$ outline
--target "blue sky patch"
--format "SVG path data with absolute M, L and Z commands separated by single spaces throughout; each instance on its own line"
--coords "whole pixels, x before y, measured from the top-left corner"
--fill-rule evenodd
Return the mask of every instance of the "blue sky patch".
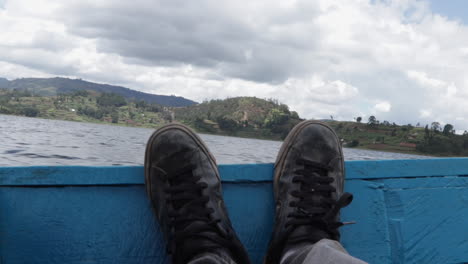
M 447 1 L 439 0 L 429 0 L 430 5 L 433 12 L 441 15 L 447 17 L 452 20 L 459 20 L 464 24 L 468 24 L 468 1 L 464 0 L 445 0 Z

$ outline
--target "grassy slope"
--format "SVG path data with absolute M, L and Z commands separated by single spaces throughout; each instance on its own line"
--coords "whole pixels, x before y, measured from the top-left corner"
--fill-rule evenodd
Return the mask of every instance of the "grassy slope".
M 334 128 L 337 133 L 344 141 L 345 146 L 355 140 L 359 141 L 359 145 L 355 148 L 369 149 L 373 150 L 394 152 L 403 153 L 428 155 L 417 151 L 413 144 L 417 144 L 424 140 L 424 128 L 415 127 L 409 128 L 406 126 L 388 126 L 380 125 L 373 127 L 371 127 L 366 124 L 353 122 L 331 121 L 327 123 Z
M 39 111 L 38 117 L 42 118 L 73 121 L 97 123 L 104 123 L 128 126 L 139 126 L 153 128 L 158 127 L 168 122 L 162 118 L 162 113 L 156 113 L 136 108 L 135 103 L 130 103 L 127 105 L 116 108 L 119 117 L 117 123 L 112 123 L 112 118 L 110 114 L 106 115 L 101 119 L 94 118 L 84 115 L 78 114 L 78 107 L 84 107 L 97 108 L 96 99 L 95 97 L 85 97 L 79 96 L 73 97 L 69 96 L 66 100 L 62 100 L 59 104 L 55 105 L 53 100 L 58 100 L 58 97 L 21 97 L 16 100 L 11 100 L 6 108 L 12 108 L 24 106 L 31 106 L 36 107 Z
M 57 78 L 23 78 L 10 81 L 0 78 L 0 88 L 6 88 L 10 90 L 15 90 L 15 89 L 23 91 L 26 90 L 38 96 L 55 96 L 61 94 L 69 94 L 77 91 L 84 90 L 93 91 L 101 93 L 116 93 L 128 99 L 139 100 L 143 100 L 149 103 L 155 103 L 167 106 L 186 106 L 196 104 L 196 102 L 190 100 L 182 97 L 150 94 L 130 89 L 125 87 L 89 82 L 79 79 Z
M 294 125 L 301 121 L 296 112 L 290 111 L 288 107 L 273 100 L 268 100 L 252 97 L 238 97 L 222 100 L 212 100 L 201 104 L 183 108 L 174 108 L 175 119 L 187 124 L 201 132 L 215 134 L 243 137 L 266 139 L 281 140 Z M 222 120 L 236 124 L 233 128 L 228 128 L 223 124 Z

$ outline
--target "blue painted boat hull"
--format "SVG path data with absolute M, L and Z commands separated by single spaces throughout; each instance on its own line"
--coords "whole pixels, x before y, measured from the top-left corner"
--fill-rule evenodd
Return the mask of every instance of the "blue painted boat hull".
M 0 263 L 165 263 L 165 250 L 155 218 L 145 192 L 143 167 L 0 167 Z M 351 254 L 371 263 L 468 263 L 468 230 L 465 226 L 468 216 L 468 158 L 452 159 L 383 161 L 346 161 L 347 180 L 345 189 L 355 195 L 355 201 L 342 211 L 342 221 L 356 221 L 357 224 L 342 227 L 342 243 Z M 224 197 L 234 226 L 254 263 L 261 263 L 272 230 L 274 209 L 271 178 L 273 171 L 273 164 L 254 164 L 250 165 L 220 165 L 220 171 L 223 183 Z

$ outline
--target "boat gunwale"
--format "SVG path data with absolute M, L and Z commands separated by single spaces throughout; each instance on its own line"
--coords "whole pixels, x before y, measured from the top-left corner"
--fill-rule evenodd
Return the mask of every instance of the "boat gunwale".
M 144 166 L 19 166 L 17 167 L 0 167 L 0 186 L 67 186 L 122 185 L 144 185 Z M 438 159 L 398 160 L 371 160 L 345 161 L 346 180 L 373 180 L 395 178 L 444 177 L 449 176 L 468 176 L 468 158 L 442 158 Z M 223 183 L 250 182 L 254 183 L 263 182 L 271 182 L 274 168 L 272 163 L 263 163 L 261 164 L 225 164 L 219 165 L 219 169 Z

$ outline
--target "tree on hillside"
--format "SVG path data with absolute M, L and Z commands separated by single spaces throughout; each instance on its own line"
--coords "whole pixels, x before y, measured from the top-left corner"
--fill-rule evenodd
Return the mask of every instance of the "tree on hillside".
M 234 120 L 230 118 L 219 116 L 216 120 L 220 128 L 221 129 L 227 131 L 234 131 L 238 129 L 239 127 L 238 123 Z
M 297 112 L 295 111 L 291 111 L 291 118 L 294 119 L 300 119 L 300 118 Z
M 363 118 L 359 116 L 359 117 L 356 118 L 356 121 L 359 123 L 361 123 L 362 119 Z
M 32 106 L 29 106 L 25 107 L 22 111 L 25 116 L 30 117 L 34 117 L 38 116 L 39 112 L 40 111 L 36 108 L 38 107 Z
M 111 106 L 118 107 L 123 106 L 127 104 L 125 99 L 123 96 L 113 93 L 102 93 L 97 99 L 97 103 L 98 105 L 106 107 Z
M 288 105 L 284 104 L 280 104 L 279 107 L 280 110 L 285 113 L 289 115 L 290 113 L 290 111 Z
M 149 105 L 143 100 L 140 100 L 135 102 L 135 107 L 138 108 L 145 108 Z
M 443 134 L 446 135 L 454 134 L 455 130 L 454 132 L 454 128 L 453 125 L 449 124 L 446 124 L 443 129 Z
M 439 132 L 440 128 L 440 123 L 438 122 L 432 122 L 431 125 L 431 130 L 436 133 Z
M 425 130 L 424 140 L 426 144 L 432 139 L 432 134 L 431 134 L 428 126 L 426 123 Z
M 77 97 L 80 96 L 85 97 L 89 96 L 89 92 L 85 90 L 79 90 L 74 92 L 70 95 L 73 97 Z
M 104 111 L 100 110 L 101 109 L 97 110 L 91 107 L 85 106 L 84 107 L 80 106 L 79 106 L 77 110 L 77 112 L 79 115 L 83 115 L 97 119 L 101 119 L 104 115 Z
M 266 117 L 264 121 L 264 127 L 271 128 L 275 126 L 282 125 L 287 122 L 289 118 L 288 114 L 284 113 L 284 112 L 277 108 L 272 108 Z
M 163 110 L 164 109 L 160 106 L 154 103 L 153 103 L 149 105 L 146 105 L 147 111 L 154 112 L 162 112 Z
M 113 112 L 111 115 L 112 123 L 118 123 L 119 119 L 119 113 L 117 112 Z
M 368 120 L 368 125 L 370 126 L 374 126 L 378 124 L 378 122 L 375 116 L 370 116 Z

